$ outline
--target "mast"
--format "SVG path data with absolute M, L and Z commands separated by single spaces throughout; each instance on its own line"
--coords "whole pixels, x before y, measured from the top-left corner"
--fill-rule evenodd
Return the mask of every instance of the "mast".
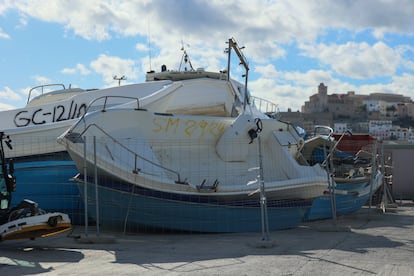
M 233 49 L 239 58 L 240 62 L 240 64 L 244 66 L 245 70 L 245 74 L 243 76 L 245 79 L 245 88 L 244 97 L 243 108 L 245 108 L 247 104 L 248 93 L 247 92 L 248 74 L 249 68 L 248 63 L 246 59 L 241 50 L 245 48 L 244 46 L 240 48 L 234 38 L 230 38 L 228 42 L 229 45 L 228 50 L 228 64 L 227 73 L 228 71 L 227 78 L 228 82 L 230 79 L 230 70 L 231 50 Z

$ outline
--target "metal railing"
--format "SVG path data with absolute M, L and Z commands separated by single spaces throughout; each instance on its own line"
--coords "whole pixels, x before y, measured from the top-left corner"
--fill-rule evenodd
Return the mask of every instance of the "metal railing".
M 139 110 L 139 98 L 135 97 L 121 96 L 102 96 L 91 101 L 88 105 L 86 109 L 84 114 L 78 119 L 78 121 L 71 126 L 71 130 L 75 129 L 80 123 L 82 121 L 84 121 L 84 118 L 88 112 L 90 112 L 94 103 L 100 100 L 104 99 L 104 104 L 103 104 L 101 112 L 106 112 L 108 98 L 117 98 L 130 99 L 135 101 L 136 99 L 137 107 L 133 109 L 135 110 Z M 95 110 L 92 111 L 99 111 L 99 109 Z M 128 102 L 126 102 L 122 104 L 125 104 Z M 121 105 L 121 104 L 117 104 L 117 105 Z
M 251 103 L 260 111 L 266 114 L 277 114 L 278 112 L 278 105 L 270 101 L 259 97 L 253 96 L 251 96 Z
M 64 84 L 45 84 L 47 85 L 42 85 L 36 86 L 30 89 L 28 94 L 27 103 L 29 103 L 31 99 L 31 95 L 32 91 L 36 90 L 40 88 L 41 88 L 41 92 L 40 94 L 41 96 L 44 92 L 44 88 L 47 87 L 56 86 L 60 86 L 65 90 L 66 88 Z
M 134 156 L 134 166 L 133 173 L 137 174 L 140 170 L 138 167 L 138 159 L 140 159 L 154 166 L 162 169 L 171 173 L 172 174 L 176 175 L 177 179 L 176 183 L 179 184 L 187 184 L 186 182 L 181 180 L 181 177 L 179 172 L 173 170 L 163 166 L 146 158 L 135 152 L 127 147 L 96 124 L 89 124 L 83 131 L 77 135 L 77 138 L 81 139 L 84 135 L 91 127 L 95 127 L 97 129 L 110 139 L 116 144 Z M 72 134 L 71 139 L 75 138 Z

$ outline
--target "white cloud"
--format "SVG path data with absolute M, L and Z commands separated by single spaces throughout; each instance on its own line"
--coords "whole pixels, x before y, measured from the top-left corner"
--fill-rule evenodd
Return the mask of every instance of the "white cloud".
M 0 39 L 10 39 L 10 35 L 3 31 L 3 30 L 0 26 Z
M 323 63 L 330 66 L 334 70 L 341 75 L 358 79 L 374 78 L 374 77 L 390 75 L 394 74 L 400 64 L 401 60 L 399 53 L 382 42 L 378 42 L 373 45 L 370 45 L 365 42 L 360 43 L 348 42 L 345 44 L 334 44 L 328 45 L 324 44 L 312 45 L 301 45 L 304 55 L 318 59 Z
M 127 1 L 78 0 L 66 1 L 23 0 L 16 3 L 10 0 L 3 10 L 14 8 L 19 10 L 22 15 L 45 21 L 63 24 L 67 30 L 86 39 L 93 40 L 103 40 L 111 38 L 115 33 L 128 36 L 152 34 L 154 41 L 164 42 L 174 37 L 185 35 L 202 40 L 212 42 L 224 36 L 234 35 L 249 43 L 261 44 L 266 41 L 276 41 L 284 43 L 296 40 L 307 41 L 315 39 L 323 28 L 343 28 L 356 30 L 373 29 L 377 36 L 388 32 L 413 33 L 412 22 L 412 15 L 414 11 L 414 3 L 410 0 L 401 0 L 396 5 L 393 1 L 383 0 L 347 1 L 332 1 L 328 0 L 314 1 L 303 0 L 289 1 L 235 0 L 165 1 L 161 0 Z
M 82 75 L 88 75 L 90 72 L 88 68 L 85 65 L 81 64 L 78 63 L 74 68 L 65 68 L 60 71 L 64 74 L 78 74 L 78 73 Z
M 102 54 L 95 60 L 90 63 L 90 67 L 97 73 L 101 74 L 104 80 L 107 84 L 115 82 L 113 78 L 116 75 L 120 77 L 125 75 L 129 79 L 134 79 L 138 77 L 138 74 L 135 61 L 130 59 L 124 59 L 117 57 L 113 56 L 109 56 Z
M 300 110 L 305 101 L 308 100 L 311 95 L 316 93 L 317 86 L 320 82 L 333 83 L 338 82 L 337 80 L 333 79 L 329 71 L 323 71 L 311 70 L 305 73 L 297 72 L 284 72 L 276 71 L 272 65 L 258 68 L 257 72 L 261 72 L 263 75 L 255 81 L 248 82 L 252 95 L 266 99 L 276 103 L 281 111 L 286 111 L 289 107 L 294 111 Z
M 401 94 L 408 97 L 414 98 L 414 75 L 412 74 L 405 73 L 400 76 L 394 76 L 391 82 L 382 84 L 377 84 L 361 85 L 356 91 L 361 94 L 368 94 L 376 92 L 385 93 L 390 93 Z
M 394 76 L 393 79 L 393 91 L 395 91 L 395 93 L 402 94 L 409 96 L 413 98 L 414 98 L 414 75 L 412 74 L 405 73 L 400 76 Z
M 37 75 L 36 75 L 32 77 L 35 81 L 35 82 L 40 85 L 49 84 L 53 82 L 47 77 L 38 75 Z
M 64 27 L 67 36 L 78 36 L 88 40 L 100 41 L 127 36 L 137 37 L 142 42 L 135 44 L 135 49 L 142 54 L 150 50 L 144 42 L 150 34 L 152 57 L 140 55 L 141 73 L 165 64 L 171 69 L 178 69 L 181 58 L 181 41 L 191 46 L 187 48 L 193 66 L 216 71 L 224 68 L 226 40 L 233 36 L 246 47 L 244 51 L 249 60 L 250 68 L 260 75 L 259 79 L 248 83 L 252 91 L 264 97 L 274 99 L 281 105 L 298 109 L 316 91 L 320 81 L 329 86 L 330 92 L 342 93 L 352 90 L 364 92 L 375 88 L 377 92 L 390 91 L 409 91 L 411 75 L 400 73 L 401 68 L 414 71 L 414 62 L 404 47 L 387 45 L 388 34 L 403 34 L 407 37 L 414 34 L 412 15 L 414 11 L 414 2 L 410 0 L 392 1 L 386 0 L 340 1 L 322 0 L 318 1 L 298 0 L 291 1 L 233 0 L 166 1 L 162 0 L 123 1 L 87 0 L 55 1 L 35 0 L 4 0 L 5 5 L 0 5 L 0 15 L 11 9 L 16 9 L 21 17 L 22 25 L 30 24 L 31 17 L 46 22 L 58 23 Z M 138 77 L 137 64 L 132 60 L 108 55 L 101 55 L 89 64 L 90 69 L 101 75 L 107 84 L 114 84 L 113 75 L 127 76 L 129 81 Z M 298 45 L 304 55 L 314 59 L 314 69 L 301 73 L 299 68 L 290 67 L 290 71 L 277 71 L 278 66 L 269 64 L 275 61 L 289 62 L 286 58 L 298 54 L 287 52 Z M 364 32 L 370 35 L 371 42 L 343 42 L 339 36 L 336 44 L 315 43 L 332 30 L 335 34 L 342 33 L 357 35 Z M 375 86 L 371 85 L 357 87 L 336 78 L 336 74 L 357 79 L 371 79 L 381 75 L 390 78 L 392 83 Z M 67 74 L 88 74 L 88 67 L 78 63 L 74 68 L 66 68 L 61 71 Z M 38 78 L 40 83 L 51 82 L 46 78 Z
M 147 47 L 149 46 L 141 43 L 137 43 L 135 47 L 138 51 L 148 51 L 149 48 Z
M 259 67 L 254 71 L 262 75 L 256 80 L 249 82 L 249 88 L 253 96 L 254 95 L 266 99 L 278 104 L 280 111 L 287 111 L 288 107 L 293 111 L 301 110 L 301 108 L 311 95 L 316 94 L 319 83 L 323 83 L 328 86 L 328 93 L 345 93 L 348 91 L 358 91 L 358 88 L 349 83 L 343 82 L 333 77 L 331 71 L 315 70 L 310 70 L 305 72 L 291 71 L 276 71 L 272 64 L 267 66 Z
M 261 66 L 256 66 L 254 69 L 254 71 L 260 74 L 261 74 L 262 77 L 269 78 L 276 78 L 278 77 L 278 73 L 274 65 L 272 64 L 269 64 Z
M 4 87 L 3 90 L 0 90 L 0 100 L 14 101 L 18 101 L 22 99 L 22 98 L 19 93 L 18 93 L 14 91 L 10 88 L 8 87 Z

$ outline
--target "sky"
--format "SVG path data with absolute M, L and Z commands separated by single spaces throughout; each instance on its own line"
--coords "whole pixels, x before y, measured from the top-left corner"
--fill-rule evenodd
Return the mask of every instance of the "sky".
M 25 106 L 30 88 L 44 84 L 56 83 L 87 89 L 109 87 L 119 85 L 114 76 L 127 78 L 120 85 L 145 81 L 145 73 L 150 70 L 158 71 L 164 63 L 168 69 L 179 69 L 184 47 L 190 58 L 193 67 L 213 71 L 225 69 L 227 65 L 226 43 L 230 37 L 237 41 L 249 63 L 248 87 L 252 95 L 269 100 L 277 104 L 280 111 L 299 111 L 321 82 L 328 86 L 328 94 L 354 92 L 358 94 L 383 93 L 394 93 L 414 98 L 414 1 L 410 0 L 313 0 L 128 0 L 0 0 L 0 110 L 6 110 Z M 243 69 L 232 69 L 232 77 L 242 81 Z

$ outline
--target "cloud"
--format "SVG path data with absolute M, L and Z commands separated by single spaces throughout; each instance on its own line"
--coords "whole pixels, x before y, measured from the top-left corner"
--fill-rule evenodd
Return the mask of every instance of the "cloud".
M 0 39 L 10 39 L 10 34 L 9 36 L 6 32 L 5 33 L 1 27 L 0 26 Z
M 303 106 L 305 101 L 308 101 L 310 96 L 317 93 L 319 83 L 325 83 L 328 87 L 328 93 L 345 93 L 348 91 L 356 91 L 356 87 L 349 83 L 344 82 L 334 77 L 331 71 L 317 70 L 309 70 L 305 72 L 293 71 L 278 71 L 271 65 L 266 66 L 259 66 L 255 72 L 260 73 L 260 77 L 256 80 L 249 82 L 249 88 L 253 96 L 264 98 L 278 104 L 280 111 L 287 111 L 288 107 L 293 111 L 301 110 L 301 106 Z
M 260 66 L 256 66 L 254 69 L 255 72 L 259 73 L 262 77 L 269 78 L 276 78 L 278 77 L 278 73 L 274 65 L 272 64 L 268 64 L 266 65 Z
M 300 47 L 303 51 L 303 55 L 314 58 L 327 65 L 339 74 L 348 77 L 359 79 L 365 79 L 394 74 L 401 62 L 401 59 L 399 53 L 382 42 L 378 42 L 372 45 L 365 42 L 360 43 L 352 42 L 348 42 L 344 44 L 335 44 L 301 45 Z
M 406 32 L 413 33 L 412 24 L 412 15 L 414 11 L 414 4 L 409 0 L 404 0 L 397 5 L 391 1 L 382 1 L 372 0 L 351 2 L 347 1 L 308 1 L 304 0 L 290 1 L 233 0 L 223 1 L 206 1 L 175 0 L 165 1 L 160 0 L 148 1 L 104 1 L 100 0 L 44 1 L 21 1 L 13 6 L 20 11 L 22 15 L 49 22 L 56 22 L 64 25 L 66 30 L 89 40 L 106 40 L 111 38 L 114 33 L 127 36 L 144 35 L 151 35 L 156 43 L 171 41 L 171 37 L 179 37 L 186 36 L 192 39 L 203 40 L 210 44 L 218 39 L 234 35 L 247 43 L 260 45 L 267 41 L 276 41 L 280 43 L 288 43 L 294 41 L 307 41 L 314 40 L 320 33 L 322 29 L 337 27 L 348 29 L 371 29 L 378 34 L 386 32 Z
M 65 68 L 60 71 L 64 74 L 75 74 L 88 75 L 90 72 L 86 66 L 78 63 L 74 68 Z
M 102 54 L 95 60 L 90 63 L 90 67 L 97 73 L 102 75 L 104 81 L 108 84 L 114 82 L 114 75 L 121 76 L 125 76 L 129 79 L 134 79 L 138 77 L 138 74 L 135 61 L 130 59 L 124 59 L 117 57 L 113 56 L 109 56 Z
M 14 91 L 10 88 L 8 87 L 4 87 L 3 90 L 0 90 L 0 100 L 13 101 L 17 101 L 22 100 L 22 98 L 20 94 Z
M 137 65 L 142 73 L 165 64 L 171 69 L 179 69 L 182 53 L 179 49 L 184 42 L 194 68 L 203 67 L 207 70 L 217 71 L 226 67 L 224 50 L 228 37 L 234 37 L 246 48 L 244 52 L 249 61 L 250 68 L 260 77 L 256 80 L 250 81 L 249 86 L 253 92 L 275 100 L 283 107 L 291 105 L 292 109 L 299 109 L 309 96 L 317 92 L 317 87 L 321 81 L 329 86 L 330 93 L 345 93 L 350 90 L 365 92 L 403 91 L 410 93 L 412 77 L 406 70 L 414 70 L 413 51 L 408 45 L 392 45 L 388 40 L 390 35 L 403 34 L 404 39 L 410 40 L 414 34 L 412 15 L 414 11 L 414 1 L 402 0 L 397 3 L 387 0 L 341 1 L 321 0 L 317 1 L 299 0 L 292 1 L 234 0 L 201 0 L 197 1 L 183 0 L 149 0 L 135 1 L 75 0 L 67 1 L 23 0 L 19 1 L 5 0 L 4 5 L 0 5 L 0 15 L 13 8 L 19 14 L 21 25 L 31 24 L 31 19 L 60 24 L 64 28 L 66 36 L 79 37 L 93 42 L 130 37 L 141 41 L 134 46 L 140 56 L 138 66 L 133 60 L 102 54 L 88 65 L 78 64 L 74 67 L 66 66 L 61 72 L 67 74 L 87 74 L 89 70 L 102 75 L 106 84 L 114 84 L 113 75 L 126 75 L 130 81 L 139 76 Z M 388 84 L 355 86 L 347 82 L 346 78 L 369 81 L 385 75 Z M 324 43 L 327 34 L 332 32 L 336 43 Z M 289 69 L 278 71 L 278 62 L 288 64 Z M 300 55 L 313 63 L 309 66 L 302 64 Z M 144 44 L 147 36 L 151 36 L 151 45 Z M 151 65 L 149 56 L 141 55 L 151 49 Z M 342 35 L 346 36 L 351 42 L 344 42 Z M 46 83 L 48 79 L 39 78 L 39 82 Z M 291 56 L 298 57 L 295 63 Z M 0 35 L 6 33 L 0 29 Z
M 35 80 L 35 82 L 40 85 L 49 84 L 53 82 L 47 77 L 38 75 L 37 75 L 31 77 Z
M 135 47 L 138 51 L 144 51 L 142 52 L 147 51 L 149 50 L 148 45 L 146 45 L 142 43 L 137 43 Z
M 397 6 L 393 1 L 381 0 L 351 1 L 331 1 L 327 0 L 315 1 L 300 0 L 292 1 L 232 0 L 225 1 L 213 0 L 201 0 L 197 1 L 183 0 L 124 1 L 80 0 L 65 1 L 23 0 L 16 3 L 9 1 L 6 9 L 17 9 L 22 18 L 33 18 L 44 21 L 62 24 L 68 35 L 72 33 L 85 39 L 101 41 L 110 39 L 115 36 L 150 36 L 152 47 L 159 49 L 159 62 L 155 56 L 152 61 L 158 66 L 167 62 L 172 63 L 176 58 L 169 49 L 180 46 L 181 39 L 193 46 L 193 60 L 199 60 L 202 67 L 221 67 L 221 61 L 201 55 L 206 48 L 221 52 L 224 48 L 223 42 L 233 36 L 246 46 L 246 54 L 252 63 L 266 64 L 269 60 L 277 60 L 286 56 L 286 51 L 282 46 L 292 46 L 292 43 L 306 44 L 313 43 L 326 30 L 334 28 L 350 30 L 354 32 L 370 30 L 375 37 L 379 38 L 390 32 L 414 34 L 412 23 L 412 15 L 414 11 L 414 3 L 409 0 L 402 0 Z M 338 73 L 357 78 L 371 77 L 392 72 L 395 65 L 391 60 L 394 53 L 381 44 L 376 45 L 379 49 L 370 50 L 361 43 L 353 45 L 337 45 L 344 54 L 352 55 L 352 48 L 364 51 L 358 55 L 363 61 L 353 58 L 348 61 L 336 59 L 339 63 L 329 62 L 328 57 L 314 54 L 315 58 L 319 56 L 324 64 L 331 64 Z M 382 63 L 378 61 L 374 62 L 375 54 L 390 55 L 385 57 Z M 136 49 L 143 52 L 148 47 L 137 43 Z M 144 69 L 149 70 L 148 58 Z M 320 46 L 322 51 L 335 45 L 324 47 Z M 390 61 L 392 62 L 390 67 L 383 65 Z M 371 73 L 371 65 L 376 67 Z
M 414 33 L 411 16 L 414 12 L 414 3 L 410 0 L 403 0 L 399 1 L 397 6 L 394 1 L 384 0 L 345 1 L 332 1 L 328 0 L 314 1 L 308 1 L 302 0 L 300 4 L 300 9 L 304 14 L 308 15 L 303 22 L 310 17 L 316 26 L 323 28 L 340 28 L 356 30 L 372 29 L 378 35 L 389 32 L 398 33 Z M 298 0 L 294 2 L 298 5 Z

